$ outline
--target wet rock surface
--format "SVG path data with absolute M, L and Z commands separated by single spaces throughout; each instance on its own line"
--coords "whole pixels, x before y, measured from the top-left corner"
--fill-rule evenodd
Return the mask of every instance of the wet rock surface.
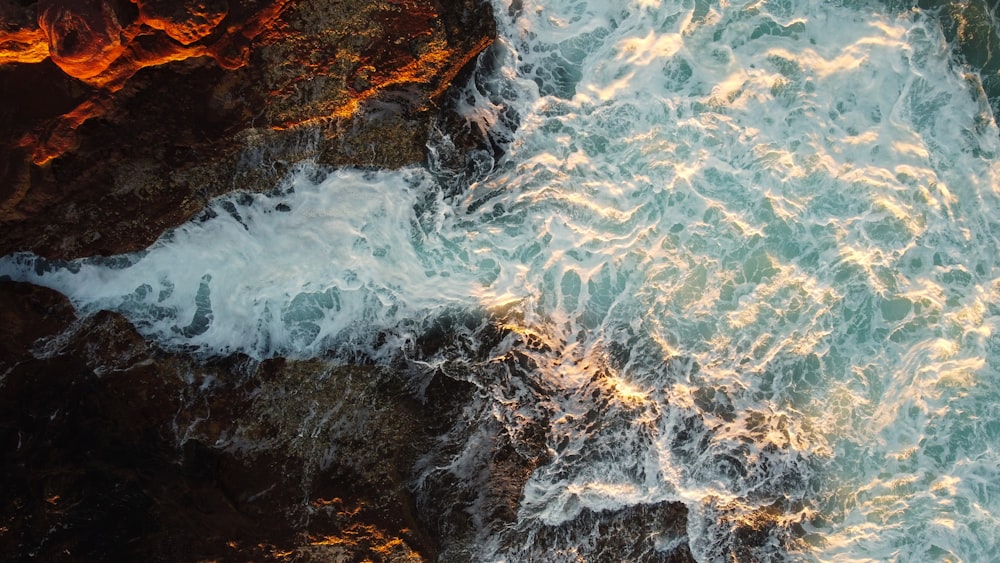
M 395 167 L 423 161 L 429 130 L 440 117 L 437 107 L 455 76 L 489 45 L 496 31 L 488 4 L 465 0 L 226 0 L 167 2 L 157 0 L 1 1 L 0 8 L 0 132 L 0 254 L 24 250 L 59 258 L 121 253 L 146 247 L 167 229 L 194 216 L 209 198 L 235 189 L 270 190 L 291 164 L 306 158 L 332 165 Z
M 688 511 L 682 502 L 660 502 L 631 506 L 619 509 L 600 512 L 585 509 L 572 521 L 556 526 L 547 526 L 538 531 L 535 540 L 551 546 L 554 552 L 571 553 L 576 549 L 575 542 L 582 532 L 596 539 L 590 549 L 593 560 L 655 561 L 666 563 L 695 563 L 686 541 L 686 526 Z M 733 558 L 737 561 L 755 561 L 756 559 Z
M 322 360 L 296 362 L 277 359 L 258 363 L 238 356 L 201 363 L 146 343 L 125 319 L 109 311 L 78 319 L 63 296 L 40 287 L 0 282 L 3 350 L 0 359 L 0 439 L 5 453 L 0 464 L 4 485 L 0 507 L 0 559 L 7 561 L 200 561 L 204 560 L 389 561 L 433 560 L 440 542 L 426 523 L 434 516 L 419 512 L 410 485 L 417 460 L 436 445 L 436 437 L 449 427 L 472 392 L 471 385 L 435 377 L 425 388 L 421 402 L 400 375 L 373 367 L 339 367 Z

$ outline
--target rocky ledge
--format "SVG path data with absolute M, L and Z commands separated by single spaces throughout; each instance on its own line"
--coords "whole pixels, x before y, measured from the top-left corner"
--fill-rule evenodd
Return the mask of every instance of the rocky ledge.
M 446 88 L 495 37 L 495 24 L 488 3 L 473 0 L 0 0 L 0 145 L 0 255 L 27 249 L 54 259 L 116 254 L 145 248 L 166 230 L 194 216 L 211 197 L 236 189 L 271 189 L 290 164 L 307 158 L 331 165 L 394 167 L 423 161 L 427 138 Z

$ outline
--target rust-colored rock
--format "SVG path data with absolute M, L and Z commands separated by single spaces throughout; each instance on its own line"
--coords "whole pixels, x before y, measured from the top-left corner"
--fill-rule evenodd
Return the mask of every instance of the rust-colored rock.
M 395 166 L 422 161 L 437 102 L 456 74 L 490 43 L 495 32 L 489 5 L 477 0 L 356 0 L 337 2 L 322 0 L 40 0 L 36 3 L 0 0 L 0 141 L 0 255 L 21 249 L 61 258 L 126 252 L 146 247 L 166 229 L 192 217 L 210 197 L 235 189 L 270 189 L 289 164 L 307 157 L 332 165 Z
M 230 4 L 225 0 L 137 0 L 140 17 L 144 23 L 152 28 L 160 30 L 179 43 L 187 45 L 204 38 L 211 34 L 228 13 Z
M 48 58 L 49 52 L 46 38 L 44 33 L 37 25 L 36 10 L 22 5 L 14 0 L 0 0 L 0 65 L 15 63 L 38 63 Z
M 36 63 L 45 60 L 49 55 L 49 50 L 44 32 L 40 29 L 18 29 L 11 32 L 0 32 L 0 64 L 21 63 Z
M 203 2 L 169 2 L 146 0 L 135 5 L 126 0 L 38 0 L 38 27 L 47 41 L 49 58 L 68 75 L 97 89 L 92 96 L 71 111 L 27 132 L 21 137 L 19 145 L 31 149 L 33 164 L 42 165 L 75 148 L 76 130 L 87 120 L 102 116 L 113 108 L 114 96 L 140 69 L 198 57 L 212 57 L 222 68 L 231 70 L 245 66 L 249 52 L 249 42 L 280 14 L 288 0 L 254 1 L 219 28 L 229 14 L 228 4 L 223 0 Z M 17 33 L 30 34 L 34 30 L 22 29 Z
M 125 52 L 127 45 L 121 18 L 126 16 L 127 1 L 123 3 L 112 0 L 76 0 L 70 3 L 63 0 L 39 0 L 38 5 L 38 23 L 46 37 L 50 56 L 55 64 L 70 76 L 84 80 L 92 78 L 102 73 Z

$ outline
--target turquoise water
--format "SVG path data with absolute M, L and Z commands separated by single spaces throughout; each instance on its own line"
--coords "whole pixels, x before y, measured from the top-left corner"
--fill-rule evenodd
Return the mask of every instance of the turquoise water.
M 998 266 L 1000 139 L 985 85 L 995 80 L 989 60 L 968 66 L 978 44 L 966 34 L 960 43 L 938 12 L 878 4 L 775 1 L 740 3 L 570 0 L 535 2 L 496 3 L 502 37 L 493 53 L 495 72 L 468 86 L 461 111 L 506 147 L 504 154 L 479 154 L 480 176 L 454 196 L 436 166 L 389 172 L 325 171 L 305 162 L 273 194 L 230 197 L 214 202 L 211 217 L 182 226 L 141 254 L 58 265 L 20 254 L 0 261 L 0 274 L 60 289 L 83 311 L 121 310 L 151 339 L 207 355 L 244 352 L 256 357 L 338 354 L 447 370 L 482 387 L 481 415 L 513 436 L 532 424 L 544 424 L 550 461 L 532 472 L 512 526 L 481 519 L 472 560 L 601 560 L 624 556 L 599 550 L 600 526 L 571 525 L 585 517 L 665 502 L 684 502 L 690 514 L 684 534 L 639 521 L 627 532 L 644 560 L 657 560 L 685 543 L 698 561 L 743 560 L 866 561 L 990 561 L 1000 545 L 1000 273 Z M 438 316 L 485 311 L 513 333 L 478 364 L 453 355 L 417 359 L 415 340 Z M 473 483 L 478 466 L 457 454 L 452 463 L 427 469 Z M 500 359 L 526 358 L 524 373 L 511 373 Z M 742 527 L 759 530 L 749 547 L 733 533 Z

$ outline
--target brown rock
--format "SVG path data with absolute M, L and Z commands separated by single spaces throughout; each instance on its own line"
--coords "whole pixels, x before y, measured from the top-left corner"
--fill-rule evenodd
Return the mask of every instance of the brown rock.
M 19 249 L 62 258 L 126 252 L 146 247 L 166 229 L 192 217 L 210 197 L 235 189 L 271 189 L 290 163 L 309 157 L 331 165 L 392 166 L 421 162 L 436 102 L 461 68 L 490 43 L 495 30 L 487 4 L 462 0 L 438 3 L 432 0 L 297 0 L 191 1 L 127 0 L 39 0 L 37 23 L 25 17 L 26 8 L 0 2 L 0 100 L 0 216 L 0 256 Z M 44 36 L 48 58 L 39 63 L 40 38 Z
M 111 0 L 77 0 L 73 2 L 62 0 L 38 0 L 38 23 L 47 38 L 49 54 L 55 64 L 72 77 L 82 79 L 92 78 L 102 73 L 125 52 L 127 46 L 125 42 L 124 31 L 119 14 L 124 13 L 128 3 Z
M 19 362 L 32 358 L 31 349 L 40 338 L 54 336 L 66 328 L 75 318 L 74 311 L 68 300 L 58 292 L 29 284 L 11 283 L 0 283 L 0 344 L 0 378 L 6 370 L 11 369 Z
M 169 6 L 154 2 L 136 6 L 125 0 L 87 0 L 82 2 L 62 0 L 39 0 L 38 5 L 38 24 L 48 41 L 49 57 L 68 75 L 100 90 L 72 110 L 21 135 L 19 146 L 30 148 L 34 165 L 42 165 L 76 147 L 76 130 L 87 120 L 103 116 L 114 108 L 114 95 L 141 69 L 197 57 L 212 57 L 223 69 L 235 69 L 247 64 L 249 42 L 278 16 L 288 0 L 261 0 L 247 3 L 239 13 L 233 15 L 219 33 L 207 38 L 229 14 L 217 5 L 206 6 L 185 4 Z M 143 17 L 143 7 L 149 19 Z M 204 37 L 206 41 L 193 44 Z
M 137 0 L 139 14 L 144 23 L 152 28 L 163 31 L 173 39 L 184 45 L 188 45 L 210 35 L 228 14 L 230 4 L 225 0 Z
M 0 65 L 14 63 L 37 63 L 46 59 L 49 55 L 47 41 L 44 33 L 37 25 L 36 11 L 13 0 L 0 0 Z

